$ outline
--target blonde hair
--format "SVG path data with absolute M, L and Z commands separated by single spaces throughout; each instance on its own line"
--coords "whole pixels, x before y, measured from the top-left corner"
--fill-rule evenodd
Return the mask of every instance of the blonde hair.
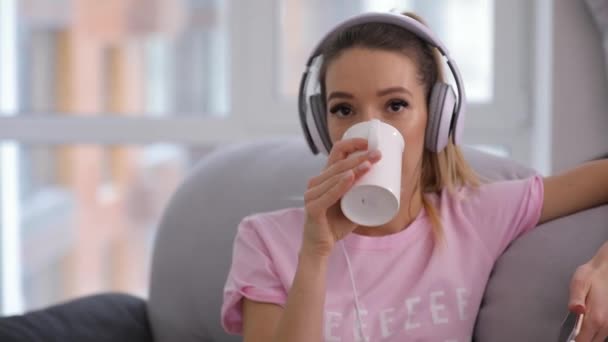
M 442 67 L 442 58 L 439 51 L 414 34 L 400 27 L 382 23 L 368 23 L 355 26 L 337 33 L 329 40 L 323 48 L 323 63 L 320 70 L 319 79 L 322 95 L 325 99 L 325 77 L 328 65 L 346 49 L 357 46 L 405 53 L 417 62 L 419 71 L 419 81 L 424 85 L 428 104 L 433 85 L 437 82 L 445 80 Z M 438 193 L 445 190 L 453 194 L 458 188 L 467 186 L 474 187 L 480 185 L 480 179 L 466 161 L 460 148 L 454 144 L 451 135 L 448 144 L 442 151 L 435 153 L 425 149 L 421 160 L 419 181 L 414 192 L 420 189 L 422 196 L 422 204 L 431 221 L 433 235 L 436 243 L 443 240 L 443 227 L 437 209 L 424 195 L 424 193 Z M 411 12 L 401 13 L 418 21 L 424 25 L 427 25 L 421 17 Z

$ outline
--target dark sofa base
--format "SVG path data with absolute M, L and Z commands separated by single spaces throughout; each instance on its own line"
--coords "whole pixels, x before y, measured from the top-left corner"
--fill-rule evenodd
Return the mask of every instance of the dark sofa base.
M 0 342 L 103 342 L 153 342 L 151 330 L 148 322 L 145 301 L 133 296 L 124 294 L 108 293 L 78 299 L 62 304 L 18 316 L 13 316 L 0 318 Z

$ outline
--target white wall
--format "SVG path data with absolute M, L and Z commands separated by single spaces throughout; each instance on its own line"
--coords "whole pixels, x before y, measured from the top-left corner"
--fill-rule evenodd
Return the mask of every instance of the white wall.
M 562 0 L 553 0 L 552 41 L 553 60 L 552 71 L 551 108 L 552 112 L 551 125 L 551 168 L 554 173 L 608 152 L 608 83 L 601 36 L 594 23 L 584 1 Z

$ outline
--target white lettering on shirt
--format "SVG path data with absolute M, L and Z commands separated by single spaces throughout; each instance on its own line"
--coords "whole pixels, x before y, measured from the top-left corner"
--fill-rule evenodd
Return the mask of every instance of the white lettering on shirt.
M 438 303 L 438 298 L 445 295 L 445 291 L 437 291 L 430 294 L 431 308 L 430 307 L 432 316 L 433 324 L 437 325 L 438 324 L 444 324 L 448 323 L 448 319 L 445 317 L 440 317 L 440 312 L 445 310 L 445 305 Z
M 331 311 L 326 311 L 324 326 L 324 336 L 326 342 L 341 342 L 349 330 L 352 335 L 350 341 L 357 342 L 367 342 L 373 338 L 390 339 L 400 336 L 400 332 L 412 334 L 412 331 L 423 327 L 433 329 L 431 326 L 454 324 L 461 324 L 457 322 L 471 321 L 471 293 L 466 287 L 456 287 L 447 291 L 443 289 L 436 289 L 432 292 L 427 292 L 425 296 L 408 297 L 399 308 L 386 306 L 374 308 L 374 311 L 361 310 L 361 328 L 355 311 L 350 311 L 354 308 L 350 304 L 348 310 L 343 312 L 336 308 Z M 442 336 L 446 342 L 460 342 L 464 340 L 458 338 L 445 339 L 449 336 Z M 440 329 L 433 332 L 440 334 Z M 374 333 L 370 329 L 374 326 Z M 422 329 L 418 333 L 425 333 Z
M 354 325 L 353 323 L 355 339 L 358 342 L 364 341 L 369 341 L 369 336 L 364 336 L 362 337 L 358 328 L 359 324 L 357 320 L 356 312 L 355 311 L 355 316 Z M 364 317 L 369 313 L 365 310 L 360 310 L 361 322 L 361 330 L 363 333 L 365 335 L 365 329 L 366 327 Z
M 332 329 L 337 327 L 340 325 L 342 318 L 342 314 L 338 312 L 326 312 L 325 319 L 325 330 L 324 328 L 325 336 L 325 340 L 328 342 L 340 342 L 341 338 L 332 335 Z
M 390 324 L 394 321 L 392 316 L 390 315 L 396 310 L 393 308 L 389 308 L 380 312 L 380 319 L 381 333 L 383 338 L 390 337 L 393 333 L 390 328 Z
M 414 323 L 412 322 L 412 318 L 415 314 L 414 309 L 414 305 L 418 303 L 420 303 L 420 297 L 414 297 L 406 300 L 407 314 L 407 318 L 405 324 L 405 330 L 409 330 L 414 329 L 420 327 L 420 323 Z
M 465 310 L 468 304 L 468 299 L 469 295 L 468 291 L 464 288 L 457 288 L 456 291 L 457 297 L 457 301 L 459 316 L 460 320 L 466 320 L 467 316 Z

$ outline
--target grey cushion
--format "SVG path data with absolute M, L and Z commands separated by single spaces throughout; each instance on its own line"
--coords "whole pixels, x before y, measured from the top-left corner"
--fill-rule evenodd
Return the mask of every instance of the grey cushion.
M 515 341 L 556 341 L 559 333 L 559 327 L 567 312 L 570 279 L 576 268 L 589 260 L 601 245 L 608 240 L 608 206 L 602 206 L 544 224 L 512 243 L 495 265 L 493 273 L 487 286 L 477 323 L 475 335 L 478 341 L 510 342 Z
M 237 226 L 242 218 L 252 213 L 299 205 L 309 176 L 319 172 L 324 162 L 323 158 L 315 158 L 306 150 L 302 139 L 265 141 L 222 148 L 201 161 L 192 174 L 178 190 L 167 209 L 160 225 L 154 251 L 150 286 L 149 313 L 156 341 L 163 342 L 240 341 L 235 336 L 227 337 L 220 325 L 220 313 L 223 289 L 230 264 L 232 244 Z
M 308 178 L 318 174 L 325 162 L 324 158 L 311 156 L 301 137 L 235 145 L 218 150 L 203 160 L 176 193 L 165 213 L 157 236 L 153 260 L 148 310 L 156 341 L 160 342 L 177 341 L 188 342 L 214 341 L 218 342 L 239 341 L 239 337 L 225 335 L 220 325 L 220 311 L 223 287 L 230 263 L 232 243 L 239 220 L 251 213 L 301 205 L 301 200 Z M 514 336 L 524 336 L 520 341 L 543 341 L 552 339 L 527 337 L 549 336 L 556 332 L 567 300 L 564 293 L 572 269 L 595 250 L 602 238 L 601 232 L 607 232 L 596 222 L 606 216 L 606 207 L 557 221 L 521 238 L 505 254 L 498 263 L 480 314 L 476 334 L 479 340 L 492 341 L 513 340 Z M 495 157 L 470 149 L 465 149 L 465 157 L 483 177 L 492 180 L 524 178 L 535 172 L 508 160 Z M 572 235 L 579 241 L 577 251 L 561 248 Z M 542 286 L 531 284 L 538 279 L 542 280 Z M 556 254 L 566 261 L 557 262 Z

